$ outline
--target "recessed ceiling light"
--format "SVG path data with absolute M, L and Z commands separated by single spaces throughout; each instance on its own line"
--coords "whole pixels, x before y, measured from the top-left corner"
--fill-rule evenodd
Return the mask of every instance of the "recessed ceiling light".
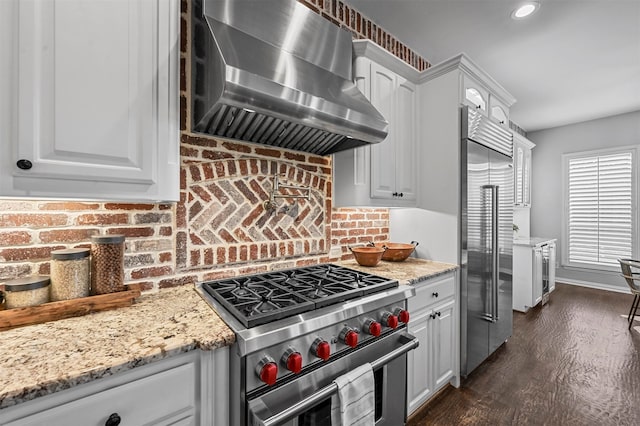
M 540 7 L 540 3 L 537 1 L 531 1 L 520 4 L 517 8 L 512 11 L 511 15 L 512 19 L 518 20 L 523 19 L 529 16 L 535 12 Z

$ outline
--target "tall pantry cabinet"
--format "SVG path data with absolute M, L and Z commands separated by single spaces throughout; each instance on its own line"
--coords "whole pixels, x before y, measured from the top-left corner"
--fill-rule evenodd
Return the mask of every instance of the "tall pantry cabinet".
M 0 196 L 23 197 L 51 197 L 154 201 L 176 201 L 179 197 L 179 0 L 126 1 L 36 0 L 5 0 L 0 3 L 0 53 L 4 59 L 0 65 L 0 139 Z

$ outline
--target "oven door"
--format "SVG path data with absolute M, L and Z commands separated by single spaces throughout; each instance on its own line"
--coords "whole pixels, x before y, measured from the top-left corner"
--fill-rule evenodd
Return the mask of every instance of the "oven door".
M 331 399 L 338 389 L 333 380 L 343 374 L 367 362 L 371 364 L 374 372 L 375 392 L 375 425 L 380 426 L 388 425 L 396 426 L 405 424 L 406 418 L 406 353 L 418 346 L 418 339 L 404 332 L 396 332 L 369 344 L 265 393 L 247 398 L 247 416 L 249 424 L 262 426 L 273 425 L 300 426 L 331 425 Z

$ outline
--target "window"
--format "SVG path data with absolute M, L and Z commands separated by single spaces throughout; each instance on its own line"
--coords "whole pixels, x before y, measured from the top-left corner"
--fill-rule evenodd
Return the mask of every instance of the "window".
M 603 151 L 578 154 L 568 154 L 564 156 L 564 174 L 566 181 L 565 213 L 566 217 L 565 228 L 565 263 L 570 266 L 617 270 L 619 266 L 617 259 L 621 257 L 633 257 L 635 244 L 635 231 L 634 150 L 629 149 L 622 151 Z

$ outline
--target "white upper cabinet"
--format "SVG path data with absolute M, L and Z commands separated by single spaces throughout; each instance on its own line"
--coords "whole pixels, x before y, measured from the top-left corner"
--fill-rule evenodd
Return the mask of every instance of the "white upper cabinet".
M 416 79 L 418 72 L 370 41 L 355 41 L 354 45 L 357 56 L 354 66 L 355 81 L 361 91 L 387 120 L 389 124 L 388 135 L 382 142 L 353 150 L 336 153 L 334 157 L 335 199 L 335 206 L 377 206 L 381 207 L 404 206 L 415 206 L 416 198 L 416 137 L 417 116 L 416 85 L 411 81 Z
M 532 150 L 536 145 L 526 138 L 514 132 L 514 205 L 522 207 L 530 207 L 531 201 L 531 160 Z
M 57 0 L 50 1 L 22 0 L 8 6 L 14 18 L 12 46 L 4 46 L 15 60 L 15 68 L 8 70 L 2 69 L 2 77 L 15 83 L 10 103 L 2 103 L 2 109 L 14 110 L 9 123 L 11 130 L 10 143 L 2 145 L 2 153 L 0 195 L 152 201 L 176 201 L 179 197 L 179 2 L 175 0 L 129 0 L 107 1 Z
M 462 82 L 463 86 L 462 95 L 463 96 L 462 103 L 474 108 L 482 113 L 486 116 L 488 115 L 489 103 L 489 92 L 478 83 L 467 75 L 463 75 Z
M 509 108 L 507 107 L 494 96 L 490 96 L 490 117 L 492 118 L 501 125 L 509 129 Z
M 382 142 L 371 147 L 371 198 L 392 198 L 392 194 L 395 190 L 395 167 L 392 163 L 395 157 L 395 138 L 393 133 L 397 130 L 395 126 L 390 124 L 388 137 Z M 371 61 L 365 61 L 362 66 L 370 66 L 370 101 L 387 120 L 396 115 L 396 96 L 397 76 L 386 68 Z
M 486 88 L 476 80 L 463 72 L 462 78 L 461 103 L 469 106 L 479 111 L 484 115 L 491 118 L 496 122 L 504 127 L 509 128 L 509 107 L 503 102 L 498 99 L 496 95 Z
M 386 139 L 382 142 L 371 147 L 371 197 L 399 201 L 395 205 L 405 200 L 410 201 L 415 199 L 415 116 L 416 90 L 415 86 L 404 78 L 371 61 L 371 102 L 389 122 L 390 131 Z

